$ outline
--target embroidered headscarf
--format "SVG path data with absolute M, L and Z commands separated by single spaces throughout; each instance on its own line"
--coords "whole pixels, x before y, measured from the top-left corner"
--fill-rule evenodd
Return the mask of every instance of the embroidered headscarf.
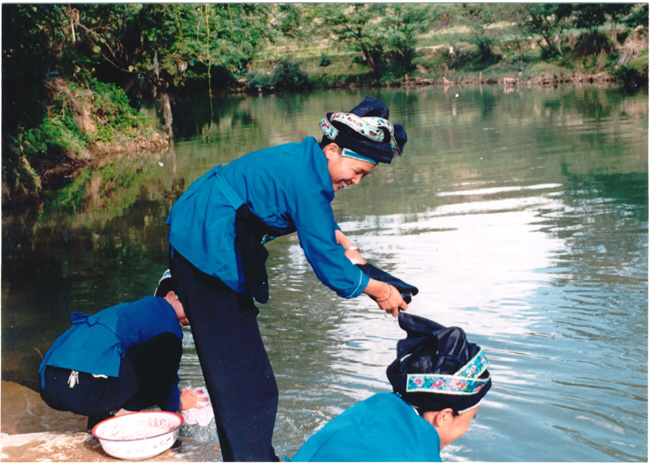
M 389 110 L 383 103 L 367 96 L 359 105 L 347 112 L 328 112 L 320 123 L 320 127 L 327 139 L 338 144 L 344 151 L 344 155 L 377 164 L 379 162 L 390 164 L 393 157 L 401 155 L 407 139 L 406 130 L 399 124 L 393 124 L 388 120 Z
M 158 285 L 153 295 L 159 297 L 164 297 L 171 291 L 175 291 L 172 277 L 171 273 L 168 268 L 163 274 L 158 283 Z
M 387 375 L 394 391 L 407 402 L 424 411 L 436 411 L 448 408 L 461 412 L 474 407 L 479 403 L 491 387 L 491 380 L 488 368 L 488 361 L 481 347 L 467 341 L 465 333 L 462 329 L 454 327 L 448 328 L 427 319 L 401 312 L 398 316 L 400 327 L 407 332 L 407 337 L 397 342 L 397 359 L 387 368 Z

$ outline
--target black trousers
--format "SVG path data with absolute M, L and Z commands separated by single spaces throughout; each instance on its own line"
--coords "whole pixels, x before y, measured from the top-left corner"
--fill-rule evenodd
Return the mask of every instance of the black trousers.
M 172 386 L 176 377 L 182 353 L 182 343 L 174 333 L 165 332 L 131 348 L 121 360 L 118 377 L 96 378 L 90 373 L 78 372 L 78 382 L 71 388 L 69 382 L 71 373 L 70 369 L 47 366 L 45 370 L 45 385 L 41 392 L 41 396 L 48 405 L 56 410 L 67 411 L 91 417 L 106 415 L 110 412 L 122 408 L 133 411 L 137 411 L 156 405 L 164 409 Z
M 197 352 L 214 411 L 218 435 L 224 461 L 279 461 L 272 446 L 272 437 L 278 405 L 278 389 L 269 359 L 264 346 L 257 322 L 258 310 L 251 296 L 239 294 L 228 287 L 219 279 L 201 272 L 173 249 L 170 266 L 179 298 L 189 319 Z

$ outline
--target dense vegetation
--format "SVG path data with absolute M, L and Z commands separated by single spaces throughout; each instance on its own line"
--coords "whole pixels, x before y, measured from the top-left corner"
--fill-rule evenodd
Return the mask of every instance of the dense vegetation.
M 449 82 L 465 79 L 521 85 L 525 77 L 546 74 L 557 80 L 558 76 L 599 75 L 631 87 L 648 84 L 648 4 L 347 4 L 343 3 L 295 4 L 140 4 L 122 4 L 3 4 L 3 118 L 2 161 L 3 199 L 10 204 L 38 196 L 46 185 L 59 185 L 62 175 L 114 148 L 131 149 L 135 139 L 148 148 L 166 146 L 158 127 L 138 109 L 144 101 L 158 101 L 169 130 L 173 97 L 186 94 L 212 94 L 218 91 L 279 91 L 352 85 L 379 85 Z

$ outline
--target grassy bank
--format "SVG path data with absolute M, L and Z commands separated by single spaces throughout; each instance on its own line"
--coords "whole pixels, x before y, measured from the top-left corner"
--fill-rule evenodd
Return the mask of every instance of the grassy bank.
M 334 88 L 354 86 L 409 85 L 495 84 L 507 86 L 528 85 L 550 85 L 562 83 L 608 83 L 631 88 L 648 87 L 648 41 L 647 28 L 639 27 L 633 30 L 620 29 L 613 42 L 609 37 L 610 31 L 594 32 L 574 31 L 564 34 L 562 48 L 550 56 L 530 37 L 519 37 L 514 34 L 510 25 L 497 26 L 500 31 L 488 42 L 481 42 L 463 28 L 451 29 L 439 34 L 420 37 L 413 71 L 400 75 L 374 76 L 360 59 L 357 52 L 347 50 L 335 41 L 324 42 L 317 46 L 304 48 L 287 44 L 270 47 L 259 55 L 264 57 L 253 61 L 248 79 L 244 83 L 242 90 L 262 92 L 304 88 Z M 294 82 L 303 83 L 299 87 Z
M 46 83 L 43 101 L 43 119 L 35 128 L 19 130 L 17 136 L 3 138 L 3 200 L 16 203 L 39 198 L 42 191 L 60 188 L 68 184 L 81 167 L 113 155 L 163 149 L 168 146 L 169 141 L 155 120 L 132 107 L 123 89 L 114 84 L 108 84 L 93 80 L 84 86 L 59 78 L 53 78 Z

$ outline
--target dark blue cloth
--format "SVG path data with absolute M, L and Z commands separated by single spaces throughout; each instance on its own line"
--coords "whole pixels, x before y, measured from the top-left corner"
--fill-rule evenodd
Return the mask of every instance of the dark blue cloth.
M 111 377 L 119 377 L 121 360 L 132 347 L 142 343 L 162 333 L 171 332 L 181 341 L 183 336 L 177 315 L 171 305 L 161 297 L 149 296 L 134 302 L 120 304 L 103 310 L 92 316 L 76 312 L 71 315 L 73 325 L 57 339 L 47 352 L 40 366 L 41 387 L 45 387 L 44 372 L 47 365 L 78 371 L 96 375 L 105 375 Z M 180 392 L 177 386 L 179 381 L 177 376 L 170 393 L 169 404 L 175 404 L 176 412 L 180 399 Z
M 396 287 L 402 297 L 407 304 L 410 304 L 413 296 L 418 294 L 419 290 L 418 288 L 403 281 L 380 269 L 369 263 L 364 264 L 356 264 L 361 270 L 371 278 L 376 280 L 390 284 Z
M 398 317 L 399 326 L 408 334 L 406 338 L 397 342 L 397 358 L 387 367 L 387 376 L 394 390 L 410 403 L 424 410 L 440 410 L 450 408 L 458 412 L 477 405 L 491 388 L 492 382 L 486 365 L 485 371 L 477 370 L 478 377 L 486 382 L 479 388 L 456 393 L 435 393 L 428 391 L 408 390 L 408 374 L 431 374 L 456 375 L 458 371 L 476 357 L 487 359 L 479 346 L 468 341 L 463 329 L 456 327 L 445 327 L 431 320 L 407 313 L 401 312 Z
M 440 462 L 440 440 L 437 432 L 431 424 L 418 415 L 414 409 L 393 393 L 379 393 L 351 407 L 328 423 L 305 443 L 296 454 L 292 461 L 367 462 L 396 461 L 419 461 Z
M 325 155 L 313 137 L 307 137 L 300 143 L 290 143 L 247 154 L 223 167 L 218 166 L 194 182 L 173 206 L 167 221 L 170 226 L 169 244 L 202 272 L 218 278 L 232 289 L 244 295 L 248 292 L 240 263 L 237 259 L 235 241 L 236 229 L 235 225 L 236 209 L 220 187 L 220 182 L 226 182 L 251 212 L 280 235 L 296 231 L 306 257 L 319 279 L 344 298 L 358 297 L 367 286 L 369 278 L 345 257 L 343 248 L 336 242 L 335 231 L 337 227 L 331 206 L 334 193 Z

